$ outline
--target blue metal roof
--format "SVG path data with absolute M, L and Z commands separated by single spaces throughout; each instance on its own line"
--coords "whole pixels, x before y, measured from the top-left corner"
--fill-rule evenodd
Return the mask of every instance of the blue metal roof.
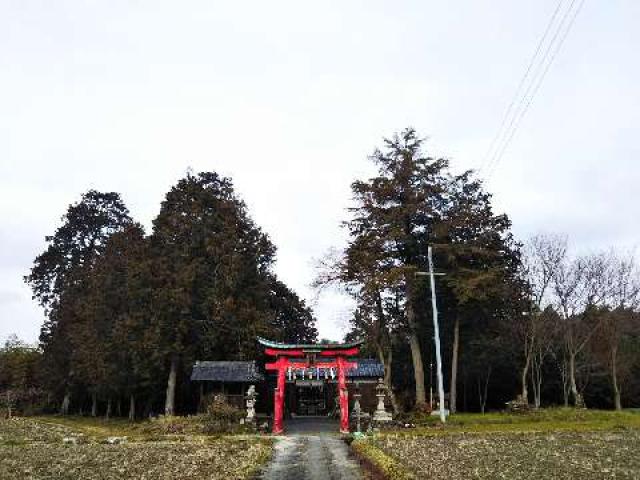
M 255 361 L 199 361 L 193 367 L 191 377 L 191 381 L 209 381 L 235 383 L 258 382 L 264 380 L 264 376 L 259 372 Z
M 384 368 L 381 363 L 374 359 L 355 359 L 354 361 L 358 364 L 357 368 L 352 370 L 348 371 L 347 376 L 349 378 L 376 377 L 380 377 L 380 378 L 384 376 Z

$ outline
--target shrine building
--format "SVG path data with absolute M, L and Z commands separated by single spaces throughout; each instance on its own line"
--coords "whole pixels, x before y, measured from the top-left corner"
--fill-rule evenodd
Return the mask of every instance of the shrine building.
M 358 358 L 361 341 L 347 343 L 285 344 L 257 338 L 268 360 L 262 364 L 256 361 L 198 361 L 193 367 L 191 380 L 200 384 L 200 399 L 213 393 L 223 393 L 230 403 L 240 408 L 244 406 L 244 395 L 250 385 L 254 385 L 259 394 L 255 410 L 271 420 L 273 432 L 278 434 L 285 430 L 287 420 L 297 417 L 319 416 L 336 418 L 336 428 L 343 432 L 349 432 L 349 413 L 353 406 L 353 395 L 357 392 L 361 394 L 360 403 L 364 411 L 374 411 L 376 403 L 375 388 L 377 382 L 384 374 L 383 365 L 376 360 Z

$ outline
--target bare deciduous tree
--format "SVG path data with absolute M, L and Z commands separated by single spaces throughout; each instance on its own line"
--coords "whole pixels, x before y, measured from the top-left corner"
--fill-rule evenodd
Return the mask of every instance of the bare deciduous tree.
M 630 254 L 623 255 L 612 253 L 610 257 L 610 282 L 607 291 L 606 309 L 600 313 L 602 317 L 599 338 L 600 353 L 603 358 L 602 363 L 608 367 L 613 396 L 613 400 L 616 410 L 622 410 L 620 379 L 626 377 L 630 371 L 630 361 L 626 358 L 625 340 L 638 334 L 638 319 L 637 309 L 640 303 L 640 276 L 634 256 Z M 622 356 L 625 361 L 620 361 Z
M 566 358 L 569 391 L 575 405 L 582 405 L 583 401 L 577 385 L 577 361 L 593 337 L 599 330 L 604 320 L 604 316 L 595 314 L 598 309 L 606 307 L 613 291 L 614 267 L 614 257 L 612 252 L 587 255 L 571 259 L 567 258 L 560 265 L 554 277 L 554 291 L 558 310 L 562 319 L 564 343 Z
M 528 377 L 531 369 L 536 408 L 540 403 L 540 392 L 542 380 L 542 364 L 550 349 L 549 318 L 541 315 L 543 308 L 550 303 L 550 288 L 557 271 L 567 255 L 567 240 L 564 236 L 545 234 L 536 234 L 526 243 L 523 252 L 523 270 L 524 278 L 528 285 L 531 297 L 528 310 L 514 323 L 516 336 L 522 345 L 524 362 L 521 371 L 521 399 L 523 403 L 528 403 Z
M 564 346 L 566 357 L 566 371 L 569 393 L 573 396 L 574 402 L 579 403 L 579 395 L 576 380 L 576 357 L 585 345 L 576 338 L 576 324 L 575 319 L 579 317 L 580 295 L 580 289 L 584 276 L 584 267 L 581 261 L 569 259 L 565 256 L 558 265 L 553 277 L 553 289 L 558 310 L 563 321 L 563 330 Z
M 559 334 L 558 316 L 550 307 L 537 314 L 536 323 L 536 332 L 531 364 L 531 383 L 534 396 L 534 408 L 538 409 L 541 405 L 541 396 L 543 379 L 544 365 L 547 358 L 553 354 L 553 349 Z

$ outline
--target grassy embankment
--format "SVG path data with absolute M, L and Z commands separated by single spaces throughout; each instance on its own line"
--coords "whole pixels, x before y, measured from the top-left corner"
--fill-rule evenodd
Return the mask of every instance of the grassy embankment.
M 106 480 L 127 478 L 138 479 L 243 479 L 252 478 L 257 470 L 270 458 L 272 447 L 270 439 L 254 435 L 196 435 L 189 433 L 189 420 L 169 419 L 131 423 L 120 420 L 106 421 L 83 417 L 36 417 L 0 420 L 0 476 L 3 480 L 52 478 L 63 479 L 97 479 Z M 128 437 L 122 444 L 108 444 L 110 437 Z
M 439 426 L 436 419 L 426 417 L 411 419 L 420 426 L 414 429 L 401 429 L 379 433 L 353 443 L 355 451 L 392 479 L 430 478 L 467 479 L 492 479 L 496 478 L 519 479 L 537 478 L 562 479 L 600 479 L 605 478 L 640 479 L 640 459 L 637 454 L 640 444 L 640 413 L 561 409 L 551 409 L 527 414 L 492 413 L 484 415 L 460 414 L 451 417 L 445 427 Z

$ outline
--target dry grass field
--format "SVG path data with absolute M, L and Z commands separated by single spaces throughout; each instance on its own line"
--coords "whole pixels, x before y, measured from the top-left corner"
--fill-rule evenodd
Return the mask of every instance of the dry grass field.
M 253 477 L 256 471 L 271 456 L 271 442 L 267 439 L 249 435 L 205 436 L 149 434 L 149 426 L 142 424 L 130 425 L 125 422 L 103 422 L 98 420 L 47 418 L 0 420 L 0 478 L 4 480 L 51 479 L 111 480 L 116 479 L 179 479 L 210 480 L 245 479 Z M 128 437 L 124 444 L 109 444 L 109 439 L 114 436 Z
M 638 479 L 640 475 L 640 459 L 637 454 L 640 444 L 640 431 L 624 432 L 565 432 L 544 434 L 529 432 L 523 433 L 455 434 L 443 436 L 387 436 L 376 439 L 374 445 L 395 459 L 418 478 L 435 479 L 549 479 Z
M 382 433 L 355 443 L 356 449 L 382 466 L 390 478 L 461 479 L 608 479 L 640 479 L 640 414 L 565 410 L 552 410 L 526 415 L 493 414 L 485 415 L 458 415 L 452 418 L 447 427 L 425 426 L 414 429 Z
M 430 417 L 412 418 L 418 428 L 384 431 L 353 442 L 355 450 L 386 473 L 389 479 L 446 479 L 450 480 L 473 479 L 639 479 L 640 473 L 640 414 L 632 412 L 581 411 L 558 409 L 525 414 L 455 415 L 443 429 Z M 0 420 L 0 479 L 85 479 L 89 480 L 136 479 L 192 479 L 196 480 L 251 479 L 272 455 L 272 441 L 268 436 L 248 435 L 201 435 L 193 433 L 196 419 L 178 418 L 132 423 L 119 420 L 106 421 L 81 417 L 39 417 Z M 109 444 L 113 437 L 127 438 L 123 444 Z

